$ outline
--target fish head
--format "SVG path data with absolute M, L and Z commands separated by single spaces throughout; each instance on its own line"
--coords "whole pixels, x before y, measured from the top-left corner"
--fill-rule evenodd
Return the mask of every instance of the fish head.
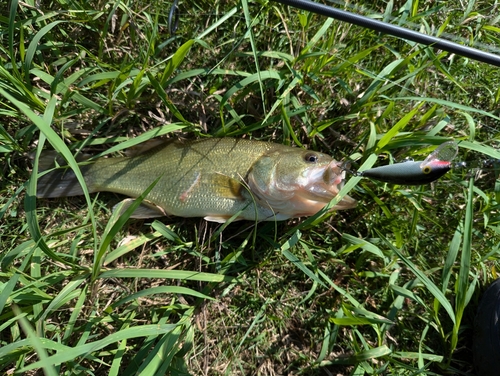
M 259 204 L 269 206 L 274 212 L 290 217 L 309 216 L 315 214 L 334 198 L 343 186 L 345 178 L 345 172 L 342 167 L 342 163 L 334 160 L 328 155 L 318 152 L 296 149 L 284 151 L 280 150 L 271 152 L 259 158 L 254 164 L 249 172 L 247 180 L 250 190 Z M 348 209 L 356 206 L 356 200 L 348 196 L 344 196 L 340 202 L 331 209 Z

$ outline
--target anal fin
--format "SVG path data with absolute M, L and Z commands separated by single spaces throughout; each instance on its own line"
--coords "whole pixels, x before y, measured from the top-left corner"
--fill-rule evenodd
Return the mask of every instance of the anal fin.
M 230 215 L 209 215 L 204 217 L 205 220 L 211 222 L 224 223 L 229 220 L 232 216 Z M 233 221 L 237 221 L 243 219 L 238 217 L 233 220 Z
M 130 218 L 137 219 L 143 219 L 163 217 L 168 215 L 164 210 L 153 204 L 149 203 L 143 201 L 138 208 L 137 207 L 130 217 Z M 113 211 L 117 210 L 118 206 L 123 203 L 119 215 L 123 214 L 135 201 L 135 199 L 129 198 L 122 201 L 113 207 Z

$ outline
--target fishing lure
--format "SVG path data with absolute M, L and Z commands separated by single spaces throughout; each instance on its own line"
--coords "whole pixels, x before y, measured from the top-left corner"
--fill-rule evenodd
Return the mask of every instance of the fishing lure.
M 403 185 L 423 185 L 434 181 L 441 177 L 455 166 L 451 161 L 455 158 L 458 152 L 458 147 L 457 143 L 453 141 L 449 141 L 442 144 L 437 148 L 423 161 L 406 161 L 390 165 L 373 168 L 358 173 L 356 175 L 384 182 Z

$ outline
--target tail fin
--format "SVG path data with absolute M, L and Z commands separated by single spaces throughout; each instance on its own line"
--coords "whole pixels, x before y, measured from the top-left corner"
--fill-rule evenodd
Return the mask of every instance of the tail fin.
M 40 157 L 38 167 L 40 172 L 51 169 L 53 170 L 40 177 L 39 177 L 37 185 L 37 197 L 42 198 L 49 198 L 64 197 L 82 195 L 84 194 L 83 190 L 78 181 L 74 172 L 69 167 L 58 168 L 54 168 L 65 164 L 64 159 L 55 151 L 44 151 Z M 92 156 L 88 154 L 79 154 L 76 158 L 77 162 L 85 161 Z M 86 179 L 85 175 L 91 165 L 80 166 L 80 170 Z M 88 185 L 87 179 L 85 180 L 90 193 L 91 191 Z M 35 158 L 32 154 L 31 158 Z
M 83 195 L 84 193 L 82 188 L 74 172 L 69 168 L 58 168 L 44 175 L 38 179 L 37 190 L 37 197 L 42 198 L 50 198 Z M 80 169 L 85 176 L 85 170 L 87 170 L 89 166 L 81 166 Z M 88 188 L 90 193 L 91 191 L 90 186 Z

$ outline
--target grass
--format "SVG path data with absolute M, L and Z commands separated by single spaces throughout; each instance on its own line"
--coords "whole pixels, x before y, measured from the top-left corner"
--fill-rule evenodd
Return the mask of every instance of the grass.
M 128 211 L 121 217 L 110 210 L 121 198 L 108 193 L 56 200 L 38 200 L 34 197 L 39 157 L 44 149 L 55 149 L 78 172 L 77 152 L 109 156 L 155 137 L 247 137 L 320 150 L 340 160 L 351 159 L 356 169 L 409 158 L 422 159 L 447 139 L 460 141 L 459 161 L 498 157 L 500 77 L 494 67 L 267 1 L 216 1 L 180 2 L 179 26 L 174 35 L 169 33 L 169 2 L 89 2 L 77 1 L 43 3 L 13 1 L 0 17 L 0 157 L 3 168 L 0 187 L 0 371 L 5 374 L 94 375 L 344 374 L 349 375 L 471 374 L 473 370 L 471 335 L 474 313 L 483 290 L 497 275 L 500 241 L 499 191 L 495 171 L 454 170 L 434 184 L 420 187 L 395 186 L 353 177 L 343 190 L 360 201 L 357 209 L 276 223 L 237 222 L 224 226 L 195 219 L 128 220 Z M 410 0 L 404 3 L 370 2 L 355 4 L 357 12 L 433 34 L 445 34 L 473 44 L 499 45 L 498 13 L 490 2 L 423 3 Z

